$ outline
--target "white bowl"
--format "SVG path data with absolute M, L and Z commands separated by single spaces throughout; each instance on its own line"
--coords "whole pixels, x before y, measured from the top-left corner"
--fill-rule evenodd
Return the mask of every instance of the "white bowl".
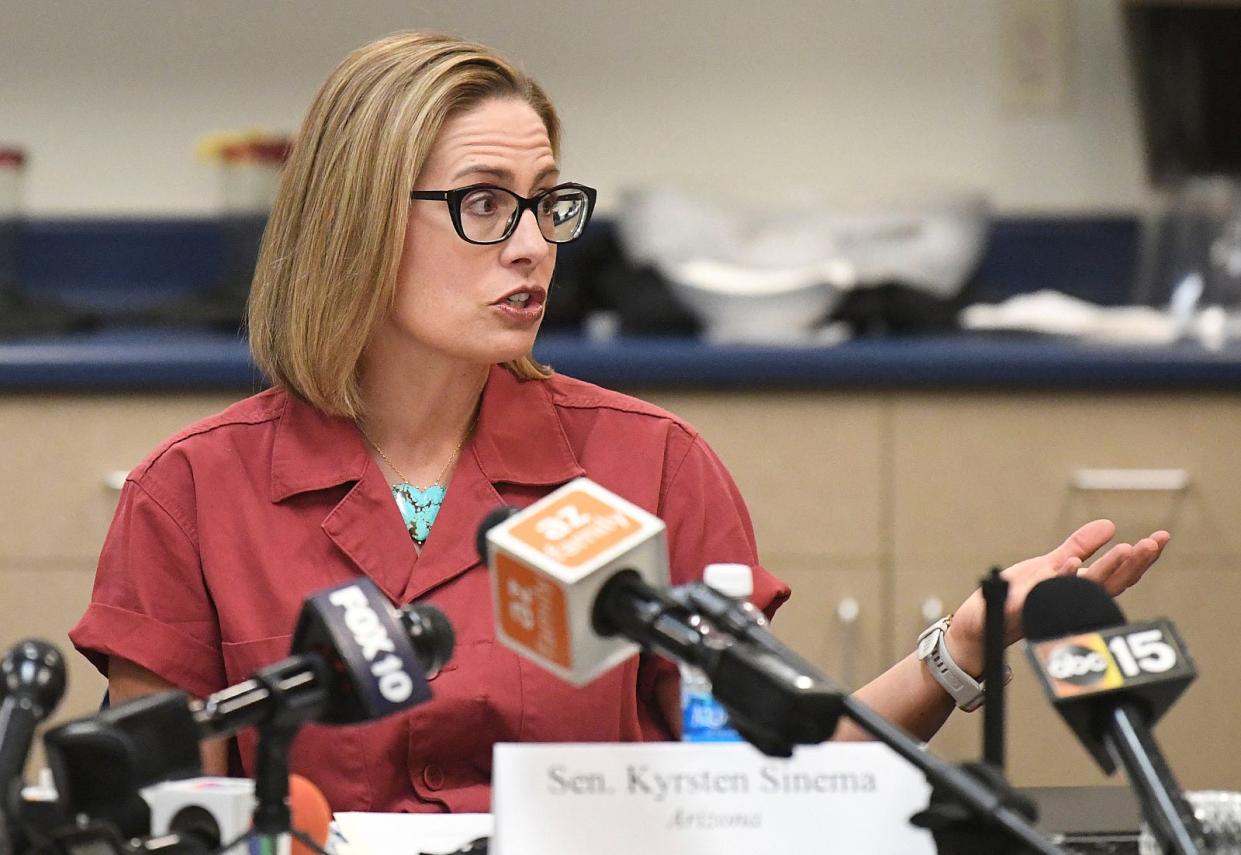
M 750 271 L 713 261 L 700 260 L 662 269 L 671 286 L 674 297 L 704 325 L 704 337 L 715 342 L 778 344 L 813 340 L 817 335 L 817 328 L 839 300 L 848 271 L 836 265 L 821 265 L 795 270 Z

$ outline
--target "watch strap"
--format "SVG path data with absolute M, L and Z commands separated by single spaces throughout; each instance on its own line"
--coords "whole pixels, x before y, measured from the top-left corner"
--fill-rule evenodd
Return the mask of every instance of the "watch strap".
M 932 676 L 951 697 L 959 708 L 967 712 L 977 710 L 985 701 L 985 687 L 982 681 L 977 680 L 957 664 L 950 654 L 945 639 L 952 616 L 950 615 L 933 623 L 919 635 L 916 649 L 918 658 L 925 663 Z M 1005 682 L 1010 681 L 1012 674 L 1011 669 L 1006 668 Z

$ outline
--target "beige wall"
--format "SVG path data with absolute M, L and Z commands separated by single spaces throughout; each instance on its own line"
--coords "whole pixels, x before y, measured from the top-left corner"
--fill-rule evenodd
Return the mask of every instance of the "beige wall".
M 25 189 L 26 209 L 34 215 L 196 215 L 211 212 L 216 201 L 215 175 L 191 156 L 196 139 L 214 129 L 259 126 L 293 129 L 329 67 L 351 47 L 392 30 L 429 27 L 456 31 L 493 43 L 521 60 L 551 90 L 568 122 L 566 169 L 574 178 L 598 185 L 606 201 L 627 184 L 669 176 L 757 197 L 760 189 L 804 184 L 844 196 L 895 195 L 910 185 L 983 188 L 1004 210 L 1131 209 L 1144 195 L 1140 146 L 1122 45 L 1119 7 L 1111 0 L 1069 0 L 1068 101 L 1064 109 L 1018 114 L 1003 106 L 1000 68 L 1003 13 L 1021 0 L 675 0 L 671 2 L 404 0 L 257 2 L 250 0 L 6 0 L 0 7 L 0 139 L 24 144 L 33 154 Z

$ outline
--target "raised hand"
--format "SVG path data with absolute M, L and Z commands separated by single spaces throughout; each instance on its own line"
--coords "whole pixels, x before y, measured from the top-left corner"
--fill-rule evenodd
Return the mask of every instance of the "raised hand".
M 1035 585 L 1048 578 L 1075 573 L 1102 585 L 1112 596 L 1116 596 L 1139 581 L 1160 555 L 1171 536 L 1165 531 L 1157 531 L 1133 544 L 1121 543 L 1114 545 L 1087 567 L 1083 564 L 1114 536 L 1116 528 L 1110 520 L 1099 519 L 1082 526 L 1059 546 L 1045 554 L 1022 561 L 1007 568 L 1001 574 L 1010 584 L 1005 610 L 1008 644 L 1024 637 L 1021 615 L 1026 596 Z M 948 648 L 963 669 L 976 674 L 981 672 L 983 658 L 982 645 L 985 610 L 981 590 L 976 590 L 955 613 L 947 637 Z

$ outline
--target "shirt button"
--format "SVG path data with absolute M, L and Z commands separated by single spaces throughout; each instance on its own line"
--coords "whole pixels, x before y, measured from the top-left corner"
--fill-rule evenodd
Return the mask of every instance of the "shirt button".
M 422 776 L 424 782 L 428 788 L 434 791 L 440 789 L 444 783 L 444 772 L 441 767 L 433 764 L 429 764 L 424 768 Z

